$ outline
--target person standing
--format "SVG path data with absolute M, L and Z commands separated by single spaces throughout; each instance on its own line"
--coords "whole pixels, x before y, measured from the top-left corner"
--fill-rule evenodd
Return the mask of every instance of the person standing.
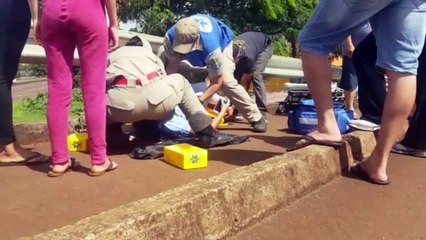
M 366 131 L 376 131 L 380 129 L 380 124 L 382 119 L 383 111 L 386 95 L 386 82 L 385 75 L 376 69 L 377 52 L 376 41 L 373 33 L 370 33 L 357 47 L 354 52 L 352 58 L 358 79 L 358 101 L 361 114 L 360 119 L 349 120 L 348 125 L 355 129 Z
M 176 24 L 169 29 L 166 34 L 164 44 L 164 54 L 161 58 L 165 60 L 165 66 L 168 74 L 177 73 L 181 60 L 186 60 L 194 66 L 201 67 L 207 66 L 208 74 L 211 84 L 201 96 L 199 96 L 199 100 L 203 102 L 209 98 L 220 89 L 221 89 L 236 107 L 239 112 L 251 123 L 253 132 L 266 132 L 267 127 L 266 122 L 255 103 L 244 89 L 233 76 L 235 65 L 233 57 L 233 34 L 231 29 L 222 22 L 215 18 L 208 15 L 198 14 L 178 20 Z
M 365 40 L 361 42 L 354 52 L 353 59 L 356 67 L 357 75 L 361 76 L 359 84 L 359 100 L 362 116 L 360 120 L 353 120 L 349 122 L 350 126 L 356 129 L 367 131 L 374 131 L 380 129 L 380 123 L 383 113 L 383 107 L 386 95 L 386 87 L 384 75 L 375 69 L 376 55 L 376 44 L 374 34 L 370 34 Z M 426 129 L 424 125 L 426 121 L 426 48 L 423 46 L 423 51 L 418 59 L 419 63 L 417 78 L 417 87 L 416 91 L 415 110 L 410 120 L 408 129 L 402 141 L 396 144 L 392 148 L 392 152 L 407 155 L 412 155 L 418 157 L 426 157 Z
M 68 124 L 68 116 L 72 93 L 72 67 L 74 50 L 77 46 L 82 74 L 82 89 L 89 142 L 92 166 L 88 173 L 91 176 L 99 176 L 106 172 L 116 168 L 117 164 L 107 158 L 106 153 L 106 100 L 105 93 L 106 89 L 105 82 L 109 40 L 111 42 L 110 51 L 118 47 L 118 26 L 116 10 L 116 0 L 44 0 L 41 24 L 41 41 L 45 49 L 47 60 L 48 94 L 47 119 L 52 150 L 52 168 L 48 175 L 52 177 L 60 176 L 73 168 L 73 163 L 70 159 L 67 146 Z M 105 7 L 108 14 L 109 24 L 108 28 L 105 13 Z
M 354 104 L 356 92 L 356 88 L 358 87 L 358 79 L 353 60 L 352 61 L 352 56 L 355 49 L 362 40 L 371 32 L 371 28 L 368 22 L 358 28 L 353 31 L 349 37 L 347 37 L 342 45 L 343 61 L 341 78 L 338 84 L 338 87 L 344 90 L 345 104 L 346 109 L 350 110 L 355 111 Z
M 37 0 L 1 0 L 0 3 L 0 117 L 0 166 L 24 165 L 45 163 L 48 161 L 48 157 L 26 149 L 21 146 L 16 140 L 13 127 L 13 113 L 11 88 L 18 69 L 19 60 L 23 49 L 28 37 L 31 24 L 37 25 Z M 30 8 L 35 9 L 32 18 Z
M 409 122 L 409 126 L 407 131 L 402 141 L 394 145 L 391 152 L 398 153 L 408 155 L 412 155 L 418 157 L 426 157 L 426 92 L 426 48 L 424 47 L 422 53 L 419 58 L 419 65 L 417 79 L 417 89 L 416 93 L 415 110 Z
M 235 69 L 234 76 L 245 88 L 247 92 L 251 84 L 253 84 L 256 104 L 259 109 L 262 113 L 263 117 L 267 120 L 268 115 L 266 89 L 263 74 L 263 73 L 269 60 L 270 60 L 273 54 L 273 47 L 271 37 L 264 33 L 253 31 L 248 31 L 237 36 L 233 42 L 233 55 L 236 67 Z
M 318 127 L 289 149 L 291 150 L 299 149 L 311 144 L 319 144 L 333 146 L 338 146 L 342 144 L 342 138 L 334 115 L 332 100 L 329 96 L 330 88 L 331 68 L 327 55 L 355 29 L 369 19 L 377 41 L 377 67 L 388 76 L 389 87 L 381 127 L 381 132 L 376 146 L 368 160 L 353 169 L 370 182 L 383 185 L 389 184 L 386 168 L 391 149 L 403 130 L 400 126 L 404 124 L 414 104 L 415 97 L 413 93 L 416 89 L 416 78 L 418 63 L 418 58 L 423 47 L 426 31 L 426 0 L 406 0 L 362 1 L 337 0 L 333 1 L 319 1 L 311 18 L 302 30 L 299 36 L 301 48 L 303 70 L 318 113 Z

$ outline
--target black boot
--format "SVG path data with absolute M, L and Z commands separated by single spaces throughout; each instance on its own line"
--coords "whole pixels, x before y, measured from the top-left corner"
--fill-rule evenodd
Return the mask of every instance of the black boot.
M 217 131 L 210 125 L 209 126 L 196 133 L 199 138 L 199 140 L 198 144 L 200 147 L 209 148 L 216 146 L 219 146 L 224 145 L 231 142 L 233 137 L 227 134 L 221 133 Z

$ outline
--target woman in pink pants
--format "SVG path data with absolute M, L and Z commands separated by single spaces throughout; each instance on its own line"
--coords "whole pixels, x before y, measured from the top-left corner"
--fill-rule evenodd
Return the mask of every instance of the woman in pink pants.
M 43 9 L 41 23 L 36 30 L 45 50 L 47 58 L 48 92 L 47 118 L 50 135 L 52 154 L 51 170 L 47 175 L 52 177 L 61 176 L 74 167 L 74 162 L 70 158 L 67 145 L 69 107 L 72 99 L 72 73 L 73 53 L 77 46 L 82 74 L 82 87 L 92 166 L 88 174 L 92 176 L 99 176 L 106 172 L 116 168 L 117 164 L 107 158 L 106 153 L 105 129 L 106 123 L 106 104 L 105 89 L 106 69 L 109 40 L 112 44 L 110 51 L 118 47 L 118 27 L 116 11 L 116 0 L 43 0 Z M 109 20 L 109 27 L 108 29 L 105 13 L 105 6 L 107 11 Z

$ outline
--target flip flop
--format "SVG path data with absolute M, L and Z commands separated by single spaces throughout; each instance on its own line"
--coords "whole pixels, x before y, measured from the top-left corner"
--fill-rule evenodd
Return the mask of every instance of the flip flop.
M 48 163 L 49 159 L 49 157 L 41 154 L 37 152 L 35 152 L 35 154 L 21 161 L 13 162 L 0 162 L 0 166 L 22 166 L 35 165 Z
M 382 185 L 389 185 L 390 183 L 389 179 L 385 180 L 381 180 L 370 177 L 366 171 L 361 167 L 361 164 L 356 164 L 350 168 L 350 173 L 352 173 L 356 175 L 362 179 L 373 184 Z
M 293 145 L 293 146 L 286 149 L 287 152 L 295 151 L 296 150 L 301 149 L 310 145 L 319 145 L 324 146 L 339 147 L 343 145 L 343 141 L 336 141 L 322 140 L 318 140 L 313 137 L 309 135 L 304 135 L 301 140 L 300 140 Z
M 57 164 L 53 164 L 56 165 L 65 165 L 71 162 L 71 164 L 63 171 L 54 171 L 52 170 L 47 173 L 48 176 L 51 177 L 58 177 L 62 176 L 68 172 L 73 170 L 76 166 L 76 164 L 75 159 L 70 159 L 70 160 L 63 163 Z
M 112 171 L 116 169 L 117 169 L 118 165 L 114 166 L 114 164 L 112 160 L 110 160 L 109 159 L 110 163 L 106 169 L 102 171 L 96 172 L 91 170 L 91 168 L 88 172 L 88 175 L 92 177 L 97 177 L 102 175 L 110 171 Z

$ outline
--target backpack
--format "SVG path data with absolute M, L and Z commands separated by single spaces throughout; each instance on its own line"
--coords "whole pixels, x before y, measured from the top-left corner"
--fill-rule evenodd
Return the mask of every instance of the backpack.
M 288 127 L 291 132 L 299 134 L 306 134 L 312 131 L 317 125 L 317 114 L 314 103 L 312 99 L 306 100 L 301 100 L 298 108 L 289 112 L 288 117 Z M 334 101 L 334 111 L 338 126 L 341 133 L 345 133 L 349 131 L 348 121 L 354 118 L 354 113 L 352 110 L 348 110 L 344 109 L 343 103 L 339 101 Z

